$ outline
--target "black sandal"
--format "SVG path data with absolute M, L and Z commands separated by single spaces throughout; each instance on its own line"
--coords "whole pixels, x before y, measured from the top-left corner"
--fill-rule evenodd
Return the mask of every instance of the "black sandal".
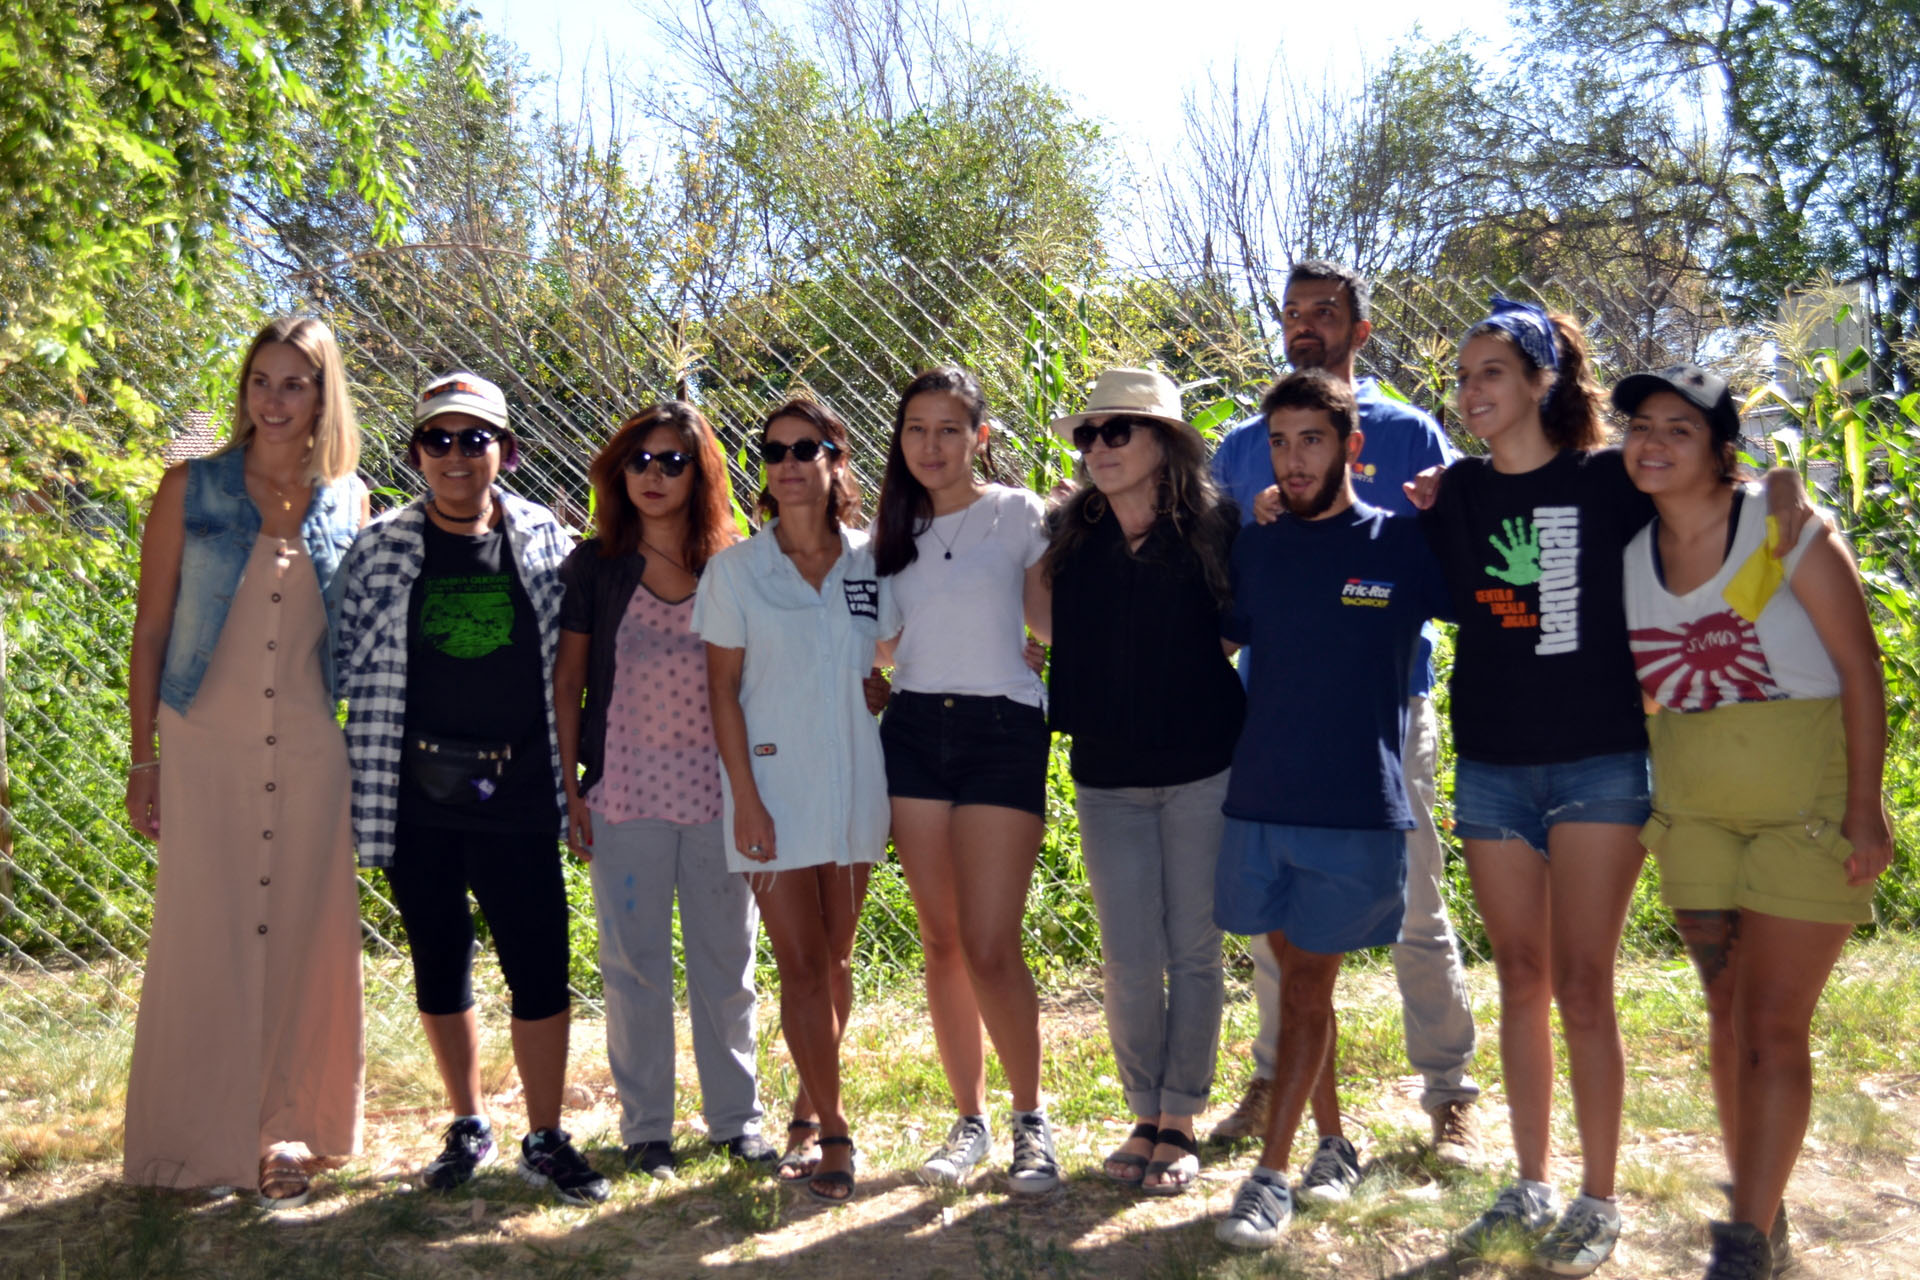
M 1105 1157 L 1103 1168 L 1107 1179 L 1124 1186 L 1139 1188 L 1150 1161 L 1150 1156 L 1116 1150 Z M 1144 1139 L 1151 1143 L 1157 1141 L 1159 1130 L 1153 1121 L 1140 1121 L 1130 1130 L 1127 1140 Z M 1104 1167 L 1118 1165 L 1129 1171 L 1123 1174 L 1115 1173 L 1112 1168 Z
M 855 1176 L 851 1170 L 836 1170 L 822 1173 L 816 1171 L 807 1181 L 807 1192 L 815 1199 L 832 1204 L 843 1204 L 851 1199 L 855 1188 Z M 832 1135 L 819 1138 L 820 1146 L 847 1146 L 850 1158 L 854 1153 L 854 1143 L 848 1135 Z M 833 1189 L 832 1193 L 822 1190 L 823 1186 Z
M 1196 1180 L 1199 1171 L 1198 1146 L 1196 1139 L 1174 1128 L 1168 1127 L 1157 1129 L 1156 1144 L 1173 1146 L 1186 1153 L 1173 1161 L 1153 1161 L 1146 1166 L 1142 1176 L 1141 1190 L 1143 1194 L 1155 1196 L 1177 1196 L 1189 1190 Z M 1166 1177 L 1171 1174 L 1178 1180 L 1149 1184 L 1144 1181 L 1148 1177 Z
M 804 1141 L 782 1154 L 775 1167 L 776 1178 L 783 1181 L 795 1181 L 811 1177 L 818 1165 L 820 1157 L 818 1140 Z M 820 1122 L 795 1119 L 788 1124 L 789 1141 L 795 1132 L 817 1133 L 820 1128 Z

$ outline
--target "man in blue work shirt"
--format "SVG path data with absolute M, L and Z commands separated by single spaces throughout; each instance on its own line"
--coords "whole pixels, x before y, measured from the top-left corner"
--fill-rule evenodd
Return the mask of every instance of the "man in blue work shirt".
M 1480 1138 L 1473 1108 L 1480 1089 L 1467 1072 L 1477 1043 L 1458 946 L 1440 891 L 1445 859 L 1433 818 L 1438 726 L 1430 700 L 1432 632 L 1428 629 L 1415 659 L 1402 767 L 1416 825 L 1407 834 L 1408 871 L 1406 907 L 1401 939 L 1393 948 L 1409 1059 L 1426 1081 L 1421 1103 L 1431 1117 L 1433 1152 L 1444 1162 L 1468 1166 L 1480 1157 Z M 1351 468 L 1354 494 L 1361 502 L 1398 514 L 1415 514 L 1401 487 L 1428 466 L 1446 466 L 1456 455 L 1433 417 L 1384 393 L 1374 379 L 1354 377 L 1354 358 L 1371 334 L 1369 285 L 1357 271 L 1330 262 L 1306 259 L 1292 267 L 1282 298 L 1285 354 L 1295 369 L 1321 368 L 1353 389 L 1363 447 Z M 1271 1099 L 1279 1018 L 1280 968 L 1264 936 L 1251 941 L 1260 1029 L 1253 1045 L 1255 1075 L 1238 1107 L 1213 1131 L 1214 1140 L 1238 1140 L 1263 1134 Z M 1235 426 L 1221 439 L 1211 463 L 1215 480 L 1239 503 L 1244 523 L 1253 521 L 1257 496 L 1275 483 L 1266 416 L 1255 416 Z M 1328 1072 L 1312 1096 L 1313 1115 L 1323 1134 L 1336 1131 L 1338 1113 L 1334 1077 Z M 1258 657 L 1250 648 L 1241 657 L 1243 674 Z

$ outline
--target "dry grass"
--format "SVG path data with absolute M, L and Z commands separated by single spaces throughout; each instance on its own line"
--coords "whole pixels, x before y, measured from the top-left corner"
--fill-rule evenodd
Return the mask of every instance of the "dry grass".
M 263 1215 L 247 1199 L 130 1190 L 116 1181 L 126 1050 L 124 1035 L 99 1035 L 86 974 L 43 981 L 33 996 L 83 1029 L 0 1043 L 0 1277 L 29 1280 L 231 1276 L 420 1278 L 486 1276 L 599 1277 L 695 1275 L 724 1269 L 786 1276 L 1197 1277 L 1420 1276 L 1443 1253 L 1446 1236 L 1491 1196 L 1504 1155 L 1489 971 L 1471 973 L 1485 1038 L 1479 1066 L 1492 1168 L 1466 1175 L 1439 1172 L 1425 1156 L 1417 1079 L 1403 1075 L 1391 973 L 1361 966 L 1342 979 L 1344 1097 L 1372 1173 L 1350 1204 L 1302 1214 L 1285 1248 L 1253 1259 L 1228 1255 L 1210 1235 L 1254 1153 L 1211 1150 L 1196 1192 L 1172 1201 L 1145 1200 L 1105 1183 L 1099 1161 L 1121 1134 L 1119 1092 L 1097 1002 L 1086 992 L 1061 996 L 1047 1012 L 1050 1100 L 1069 1186 L 1033 1204 L 1015 1200 L 991 1172 L 964 1190 L 928 1191 L 907 1174 L 950 1118 L 925 1015 L 910 998 L 859 1003 L 847 1050 L 849 1104 L 862 1154 L 859 1196 L 836 1209 L 732 1169 L 706 1152 L 683 1027 L 682 1178 L 667 1184 L 617 1177 L 613 1201 L 595 1212 L 553 1205 L 498 1168 L 452 1196 L 415 1191 L 408 1180 L 436 1148 L 443 1117 L 433 1067 L 405 1010 L 376 1009 L 370 1034 L 367 1152 L 321 1181 L 313 1203 L 291 1214 Z M 1823 1011 L 1816 1121 L 1791 1194 L 1805 1278 L 1907 1276 L 1920 1233 L 1920 946 L 1901 940 L 1855 948 Z M 1698 1276 L 1722 1174 L 1698 1050 L 1700 1015 L 1683 969 L 1638 962 L 1622 969 L 1622 1015 L 1633 1065 L 1621 1181 L 1629 1231 L 1607 1274 L 1623 1277 Z M 567 1123 L 603 1169 L 618 1169 L 618 1121 L 598 1024 L 578 1024 Z M 1230 1007 L 1217 1100 L 1224 1111 L 1244 1084 L 1252 1012 L 1239 992 Z M 517 1085 L 502 1034 L 488 1036 L 485 1074 L 493 1106 L 510 1134 L 519 1131 Z M 763 1034 L 763 1091 L 771 1130 L 783 1119 L 793 1075 L 769 1027 Z

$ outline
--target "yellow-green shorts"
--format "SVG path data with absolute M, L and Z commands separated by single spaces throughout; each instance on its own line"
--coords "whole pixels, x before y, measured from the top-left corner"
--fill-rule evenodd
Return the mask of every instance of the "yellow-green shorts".
M 1860 923 L 1872 920 L 1873 884 L 1848 886 L 1844 864 L 1853 848 L 1841 833 L 1847 785 L 1844 731 L 1838 699 L 1793 699 L 1769 702 L 1736 703 L 1697 713 L 1656 712 L 1648 721 L 1653 779 L 1652 816 L 1642 829 L 1641 841 L 1660 861 L 1662 896 L 1673 911 L 1750 910 L 1784 918 L 1827 923 Z

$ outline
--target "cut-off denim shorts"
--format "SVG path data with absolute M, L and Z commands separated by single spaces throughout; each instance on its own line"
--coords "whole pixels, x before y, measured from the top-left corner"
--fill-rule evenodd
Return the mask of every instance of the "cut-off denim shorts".
M 1638 750 L 1541 765 L 1501 765 L 1463 759 L 1456 760 L 1453 830 L 1460 838 L 1495 841 L 1519 838 L 1544 856 L 1550 828 L 1562 822 L 1609 823 L 1641 828 L 1652 810 L 1648 752 Z

